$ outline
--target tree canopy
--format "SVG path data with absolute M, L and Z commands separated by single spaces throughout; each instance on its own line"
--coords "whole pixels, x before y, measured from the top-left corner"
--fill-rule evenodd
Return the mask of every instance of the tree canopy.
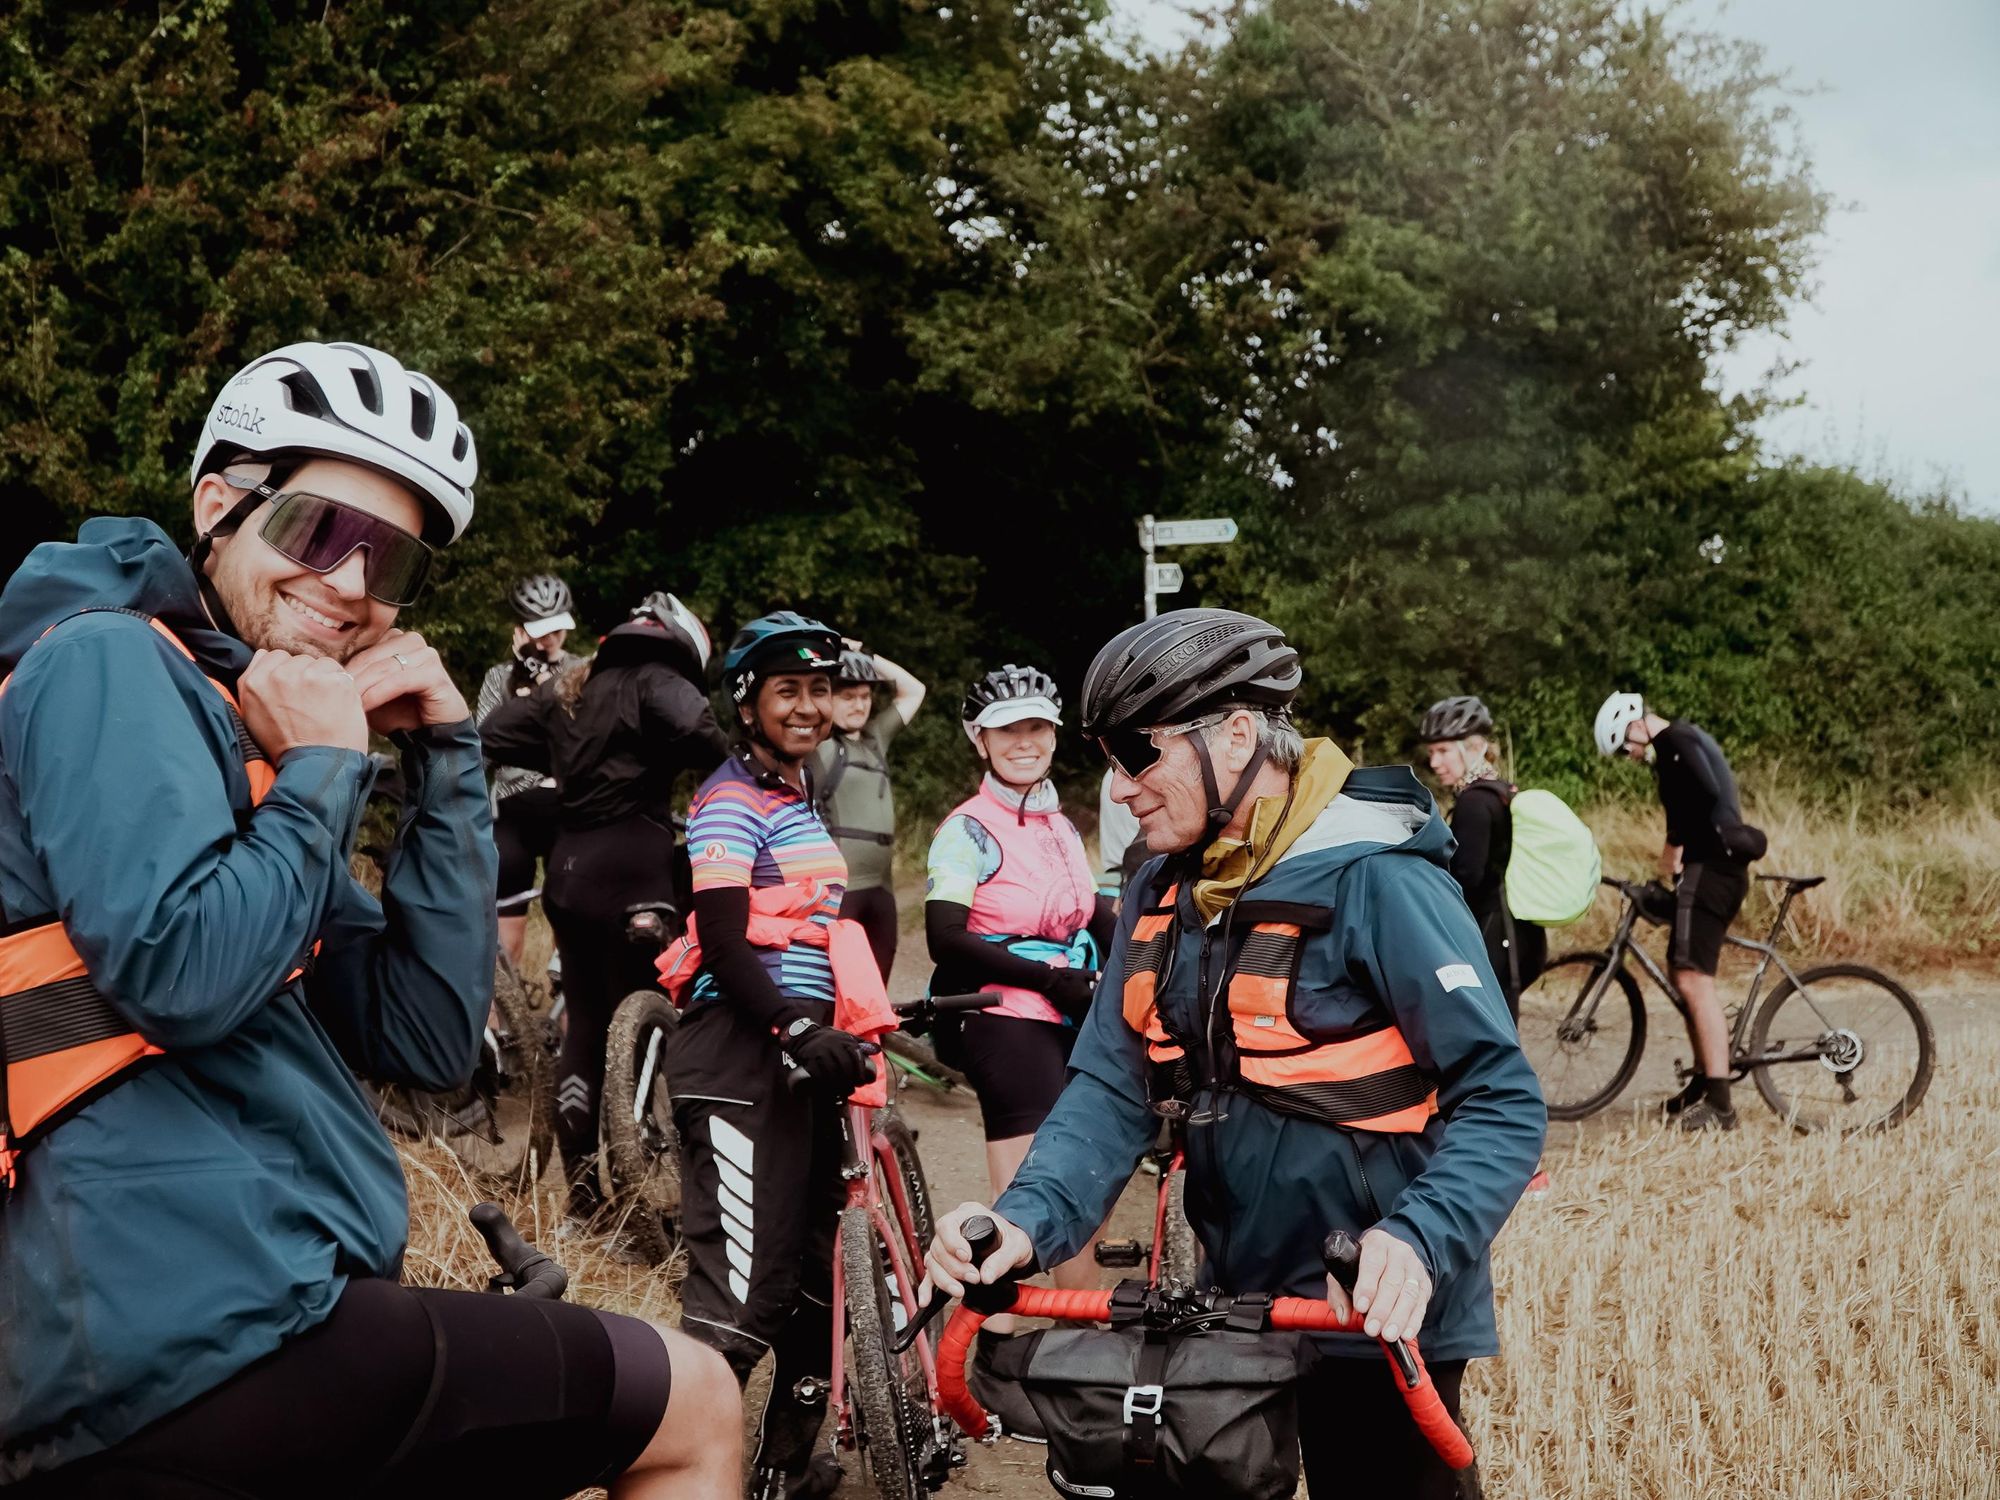
M 1075 685 L 1094 647 L 1138 612 L 1137 516 L 1236 515 L 1240 545 L 1190 553 L 1187 601 L 1251 608 L 1283 624 L 1308 658 L 1301 716 L 1379 760 L 1405 757 L 1421 707 L 1453 691 L 1487 695 L 1531 774 L 1589 776 L 1588 714 L 1612 687 L 1638 687 L 1709 724 L 1733 750 L 1919 787 L 1953 772 L 2000 714 L 1993 524 L 1838 473 L 1772 462 L 1753 438 L 1759 398 L 1723 399 L 1712 360 L 1748 332 L 1778 326 L 1808 287 L 1824 203 L 1789 135 L 1781 90 L 1752 51 L 1612 0 L 1259 0 L 1176 57 L 1129 57 L 1108 43 L 1093 0 L 982 8 L 956 0 L 431 0 L 418 4 L 187 0 L 150 10 L 82 2 L 17 6 L 0 49 L 0 566 L 95 511 L 143 513 L 186 535 L 188 455 L 214 391 L 245 358 L 303 337 L 373 341 L 442 381 L 475 427 L 482 455 L 479 516 L 416 618 L 468 673 L 504 647 L 504 591 L 521 571 L 557 568 L 600 630 L 650 587 L 680 592 L 719 634 L 772 606 L 811 610 L 912 666 L 951 704 L 976 665 L 1030 658 Z M 923 801 L 966 777 L 950 710 L 920 718 L 905 769 Z

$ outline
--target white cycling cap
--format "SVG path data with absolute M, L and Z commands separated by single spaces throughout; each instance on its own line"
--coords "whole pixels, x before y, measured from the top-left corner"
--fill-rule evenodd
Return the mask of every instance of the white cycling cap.
M 559 630 L 567 631 L 575 628 L 575 622 L 571 613 L 565 611 L 546 618 L 532 621 L 524 622 L 522 628 L 530 637 L 538 639 L 546 635 Z
M 1061 709 L 1054 701 L 1041 695 L 1021 698 L 999 700 L 983 706 L 977 716 L 966 725 L 968 730 L 1002 727 L 1028 720 L 1046 720 L 1058 726 L 1062 724 Z

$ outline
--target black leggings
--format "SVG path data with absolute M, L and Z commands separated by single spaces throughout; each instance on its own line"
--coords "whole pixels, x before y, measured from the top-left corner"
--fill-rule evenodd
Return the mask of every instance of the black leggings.
M 572 1183 L 588 1184 L 598 1148 L 598 1121 L 608 1027 L 618 1003 L 631 991 L 657 986 L 656 950 L 626 940 L 626 910 L 637 902 L 675 900 L 673 833 L 644 817 L 621 823 L 582 831 L 563 831 L 551 855 L 543 901 L 561 956 L 567 1025 L 557 1069 L 557 1139 Z
M 1380 1358 L 1325 1358 L 1301 1383 L 1298 1390 L 1299 1423 L 1304 1473 L 1309 1495 L 1323 1497 L 1367 1496 L 1372 1500 L 1456 1500 L 1463 1493 L 1477 1494 L 1476 1488 L 1461 1492 L 1460 1477 L 1439 1458 L 1413 1423 L 1387 1362 Z M 1460 1392 L 1466 1361 L 1428 1362 L 1428 1371 L 1447 1410 L 1458 1420 L 1460 1414 Z
M 501 917 L 526 917 L 529 904 L 528 893 L 534 889 L 538 862 L 550 855 L 557 833 L 559 791 L 552 787 L 529 787 L 500 800 L 494 818 L 494 836 L 498 856 L 497 907 Z
M 199 1398 L 108 1451 L 32 1480 L 18 1491 L 22 1500 L 289 1500 L 473 1495 L 555 1500 L 612 1479 L 635 1462 L 661 1424 L 671 1389 L 670 1361 L 661 1336 L 643 1321 L 563 1303 L 468 1292 L 409 1289 L 381 1279 L 350 1281 L 329 1317 Z

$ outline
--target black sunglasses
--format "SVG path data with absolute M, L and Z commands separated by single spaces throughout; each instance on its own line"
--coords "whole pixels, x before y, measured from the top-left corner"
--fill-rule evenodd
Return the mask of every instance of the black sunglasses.
M 307 492 L 279 492 L 263 484 L 226 474 L 222 477 L 234 487 L 249 490 L 273 503 L 259 531 L 262 540 L 288 559 L 316 573 L 325 574 L 340 566 L 357 548 L 363 549 L 366 592 L 380 602 L 396 606 L 412 605 L 420 595 L 432 565 L 433 549 L 417 536 L 376 515 L 349 504 Z
M 1183 725 L 1117 729 L 1096 737 L 1096 744 L 1119 771 L 1130 779 L 1137 780 L 1158 763 L 1164 753 L 1164 748 L 1155 741 L 1155 736 L 1174 737 L 1208 727 L 1220 721 L 1219 717 L 1211 715 Z

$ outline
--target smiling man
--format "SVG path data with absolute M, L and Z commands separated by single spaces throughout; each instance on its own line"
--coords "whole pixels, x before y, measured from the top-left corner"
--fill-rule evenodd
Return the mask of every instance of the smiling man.
M 438 1090 L 469 1074 L 489 1002 L 494 956 L 494 858 L 479 746 L 465 702 L 434 650 L 396 621 L 473 514 L 474 440 L 439 386 L 378 351 L 354 344 L 294 344 L 250 363 L 210 409 L 191 470 L 196 547 L 184 558 L 149 520 L 93 518 L 73 543 L 37 547 L 0 598 L 0 1010 L 6 1066 L 0 1141 L 0 1484 L 27 1496 L 305 1496 L 473 1489 L 553 1497 L 607 1481 L 618 1496 L 719 1495 L 734 1487 L 733 1383 L 708 1352 L 630 1319 L 469 1293 L 413 1291 L 398 1284 L 409 1220 L 400 1164 L 351 1073 Z M 372 773 L 369 732 L 393 737 L 411 791 L 379 901 L 347 867 Z
M 1319 1246 L 1331 1229 L 1359 1232 L 1362 1251 L 1355 1301 L 1371 1336 L 1420 1338 L 1439 1391 L 1454 1414 L 1466 1359 L 1497 1352 L 1488 1249 L 1537 1164 L 1546 1113 L 1471 917 L 1446 865 L 1452 843 L 1434 805 L 1407 767 L 1355 768 L 1331 741 L 1302 739 L 1288 712 L 1303 677 L 1298 654 L 1272 624 L 1230 610 L 1178 610 L 1131 628 L 1103 647 L 1083 682 L 1081 726 L 1113 763 L 1112 797 L 1128 806 L 1155 858 L 1134 877 L 1100 986 L 1070 1059 L 1071 1079 L 994 1211 L 967 1203 L 941 1220 L 928 1262 L 947 1291 L 1032 1262 L 1053 1267 L 1084 1248 L 1166 1118 L 1187 1152 L 1187 1211 L 1215 1283 L 1232 1292 L 1343 1295 L 1322 1271 Z M 1437 1500 L 1457 1494 L 1456 1476 L 1427 1448 L 1370 1340 L 1336 1335 L 1298 1393 L 1304 1466 L 1310 1492 Z M 975 1271 L 960 1226 L 976 1212 L 991 1212 L 1002 1232 L 1000 1247 Z

